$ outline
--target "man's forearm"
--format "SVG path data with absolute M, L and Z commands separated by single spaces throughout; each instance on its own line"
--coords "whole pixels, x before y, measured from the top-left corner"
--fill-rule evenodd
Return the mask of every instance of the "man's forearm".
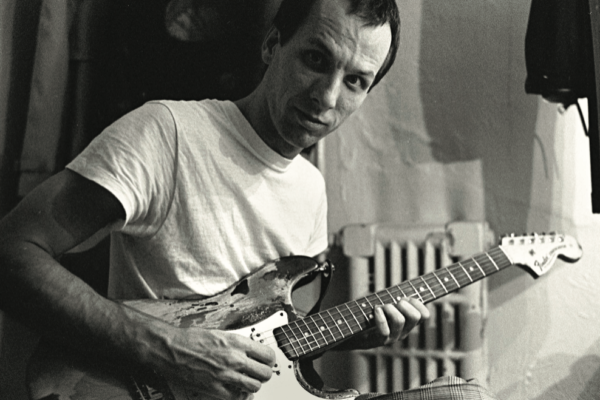
M 148 324 L 153 324 L 159 331 L 162 323 L 122 305 L 101 296 L 83 281 L 65 269 L 43 249 L 32 243 L 14 240 L 9 240 L 2 243 L 0 250 L 0 307 L 15 319 L 45 336 L 82 351 L 113 355 L 134 362 L 139 362 L 150 357 L 142 350 L 153 346 L 139 346 L 139 344 L 152 339 L 152 335 L 148 332 Z

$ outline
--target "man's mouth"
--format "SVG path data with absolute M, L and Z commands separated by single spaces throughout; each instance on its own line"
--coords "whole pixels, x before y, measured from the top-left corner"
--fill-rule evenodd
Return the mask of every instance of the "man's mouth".
M 322 119 L 316 116 L 314 116 L 300 109 L 296 108 L 297 115 L 299 123 L 308 130 L 312 131 L 316 130 L 320 130 L 328 126 L 328 123 Z

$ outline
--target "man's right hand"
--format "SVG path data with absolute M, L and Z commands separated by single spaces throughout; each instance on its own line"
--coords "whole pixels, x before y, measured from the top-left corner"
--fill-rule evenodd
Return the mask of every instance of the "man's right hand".
M 176 384 L 180 382 L 191 386 L 205 397 L 224 400 L 246 398 L 248 394 L 256 393 L 260 389 L 262 384 L 269 380 L 272 374 L 272 368 L 275 363 L 275 352 L 267 346 L 235 333 L 223 331 L 194 328 L 174 328 L 163 343 L 162 348 L 152 349 L 150 354 L 153 359 L 149 363 L 155 365 L 156 371 L 170 381 Z M 154 350 L 159 350 L 158 354 L 154 354 Z

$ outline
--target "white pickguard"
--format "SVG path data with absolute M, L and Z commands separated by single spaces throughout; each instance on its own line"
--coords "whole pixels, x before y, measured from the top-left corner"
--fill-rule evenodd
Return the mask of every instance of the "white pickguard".
M 276 357 L 276 363 L 273 369 L 273 374 L 270 380 L 263 384 L 260 390 L 254 396 L 254 400 L 279 400 L 283 398 L 287 400 L 322 400 L 323 397 L 316 396 L 305 389 L 297 380 L 294 370 L 294 362 L 290 361 L 279 348 L 273 340 L 269 346 L 275 351 Z M 274 329 L 288 323 L 288 318 L 286 312 L 277 312 L 266 319 L 254 325 L 238 330 L 230 331 L 248 337 L 259 342 L 261 337 L 255 337 L 252 332 L 261 332 L 271 334 Z M 203 395 L 194 392 L 194 389 L 170 384 L 169 386 L 176 400 L 203 400 Z M 344 400 L 354 400 L 355 396 L 343 396 Z M 333 398 L 338 396 L 326 396 L 326 397 Z

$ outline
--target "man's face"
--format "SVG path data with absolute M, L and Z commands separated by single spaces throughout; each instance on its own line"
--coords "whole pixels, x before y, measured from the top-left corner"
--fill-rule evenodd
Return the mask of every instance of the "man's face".
M 262 56 L 269 65 L 264 81 L 267 92 L 268 113 L 274 126 L 269 141 L 281 155 L 291 158 L 334 130 L 361 105 L 372 82 L 387 56 L 391 42 L 391 33 L 389 25 L 377 27 L 367 27 L 362 20 L 355 16 L 347 15 L 348 0 L 317 0 L 307 18 L 292 37 L 282 47 L 279 43 L 277 30 L 272 31 L 266 41 L 267 45 Z

